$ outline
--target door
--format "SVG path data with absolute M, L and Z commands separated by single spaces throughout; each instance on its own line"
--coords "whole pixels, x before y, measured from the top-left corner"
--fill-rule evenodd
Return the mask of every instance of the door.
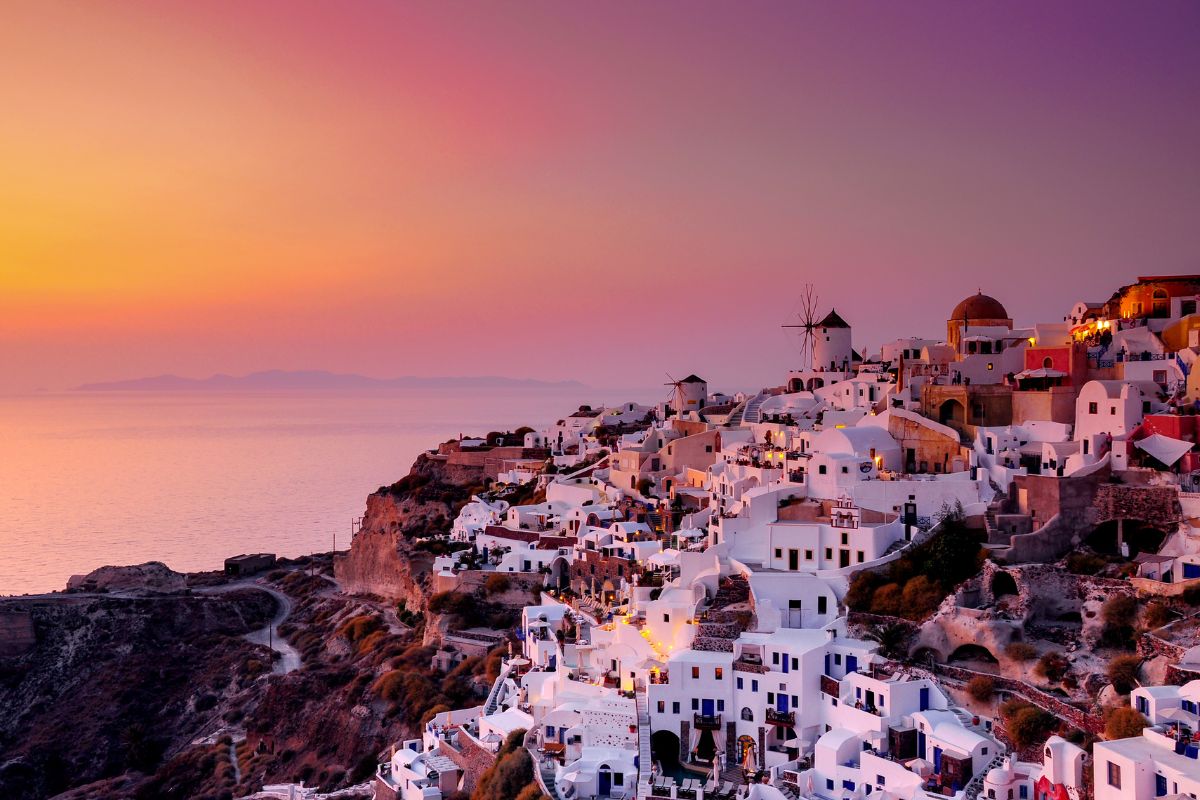
M 701 713 L 705 716 L 715 716 L 715 707 L 714 700 L 710 699 L 702 699 L 701 706 Z
M 827 652 L 824 657 L 824 674 L 831 676 L 831 655 Z
M 942 750 L 940 747 L 934 745 L 933 752 L 933 758 L 934 770 L 937 774 L 941 772 Z
M 930 692 L 928 687 L 925 687 L 920 690 L 920 711 L 929 710 Z
M 783 673 L 789 673 L 789 656 L 785 653 L 781 655 L 782 666 L 781 668 Z
M 1155 792 L 1155 797 L 1161 797 L 1167 795 L 1167 780 L 1165 776 L 1160 774 L 1156 774 L 1155 779 L 1155 783 L 1156 787 Z
M 609 796 L 611 789 L 611 772 L 606 768 L 602 768 L 598 774 L 598 794 L 604 796 Z
M 923 731 L 918 731 L 917 742 L 918 757 L 924 758 L 926 754 L 926 735 Z
M 787 695 L 781 693 L 777 695 L 776 702 L 776 710 L 781 713 L 786 713 L 789 709 L 789 700 Z
M 839 554 L 839 567 L 844 568 L 849 567 L 851 563 L 850 556 L 850 551 L 847 549 L 840 549 Z
M 789 549 L 789 570 L 794 571 L 798 570 L 799 566 L 799 551 L 795 549 Z
M 847 673 L 852 673 L 857 671 L 857 656 L 848 655 L 846 659 L 846 667 Z

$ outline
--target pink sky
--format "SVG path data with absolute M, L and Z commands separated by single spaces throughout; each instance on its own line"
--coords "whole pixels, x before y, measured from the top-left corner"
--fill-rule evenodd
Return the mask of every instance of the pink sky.
M 924 3 L 401 4 L 389 3 L 32 3 L 6 9 L 0 31 L 0 291 L 0 390 L 20 390 L 169 372 L 195 376 L 269 368 L 321 368 L 375 375 L 492 373 L 626 385 L 655 384 L 665 371 L 704 374 L 717 389 L 778 383 L 799 349 L 780 331 L 807 280 L 856 327 L 856 344 L 875 350 L 886 336 L 940 334 L 950 307 L 977 288 L 998 297 L 1020 322 L 1060 319 L 1077 299 L 1101 299 L 1140 273 L 1200 272 L 1200 4 Z

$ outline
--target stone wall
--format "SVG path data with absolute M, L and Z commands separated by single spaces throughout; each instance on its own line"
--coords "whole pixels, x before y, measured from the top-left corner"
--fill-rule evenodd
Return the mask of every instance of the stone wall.
M 1099 486 L 1095 494 L 1093 524 L 1099 524 L 1110 520 L 1131 519 L 1138 520 L 1151 527 L 1167 532 L 1173 531 L 1181 520 L 1181 512 L 1176 488 L 1166 486 L 1134 486 L 1106 483 Z
M 437 753 L 447 757 L 463 770 L 463 782 L 462 791 L 468 794 L 473 793 L 480 777 L 495 761 L 496 756 L 464 735 L 459 735 L 458 740 L 459 744 L 457 748 L 444 741 L 439 741 Z

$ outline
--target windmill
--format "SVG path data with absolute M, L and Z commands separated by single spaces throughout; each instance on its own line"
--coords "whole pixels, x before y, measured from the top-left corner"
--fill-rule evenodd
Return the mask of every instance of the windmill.
M 812 283 L 806 283 L 800 299 L 799 322 L 795 324 L 785 324 L 780 327 L 799 329 L 803 369 L 812 369 L 816 339 L 815 329 L 819 326 L 818 307 L 818 298 Z
M 669 380 L 663 386 L 672 387 L 665 402 L 669 406 L 674 410 L 676 414 L 680 414 L 680 399 L 681 387 L 684 381 L 675 379 L 669 373 L 665 373 Z

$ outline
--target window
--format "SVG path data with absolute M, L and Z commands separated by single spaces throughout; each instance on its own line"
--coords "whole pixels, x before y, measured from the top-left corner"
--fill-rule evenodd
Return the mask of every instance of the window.
M 1090 402 L 1088 406 L 1088 413 L 1094 415 L 1098 413 L 1098 403 L 1094 402 Z
M 848 545 L 848 533 L 844 532 L 841 535 L 841 545 Z
M 680 712 L 680 702 L 672 702 L 672 713 L 678 715 Z
M 824 594 L 818 597 L 817 607 L 818 613 L 824 615 L 827 611 L 827 598 Z
M 1115 404 L 1110 406 L 1110 415 L 1116 415 L 1117 409 L 1117 408 Z
M 1109 786 L 1117 789 L 1121 789 L 1121 770 L 1119 765 L 1112 762 L 1107 762 L 1107 781 Z
M 779 652 L 772 652 L 772 664 L 776 665 L 779 664 Z
M 773 705 L 775 702 L 775 692 L 767 692 L 767 701 L 769 705 Z
M 663 618 L 663 622 L 665 623 L 669 623 L 670 621 L 670 614 L 668 613 L 664 613 Z
M 697 666 L 693 666 L 691 669 L 691 675 L 693 679 L 699 679 L 700 675 L 700 668 Z
M 723 667 L 716 667 L 714 670 L 714 676 L 716 680 L 723 680 Z
M 739 690 L 743 689 L 743 678 L 739 676 L 740 677 L 736 677 L 736 688 Z
M 724 699 L 717 699 L 716 704 L 718 712 L 724 712 Z
M 758 692 L 758 681 L 751 678 L 750 683 L 750 691 L 754 692 Z
M 886 781 L 885 776 L 881 775 L 876 775 L 876 784 L 880 786 L 886 786 Z
M 813 561 L 813 550 L 805 550 L 805 561 Z
M 858 563 L 863 563 L 865 560 L 865 555 L 864 551 L 859 550 L 856 554 Z
M 612 779 L 614 785 L 619 786 L 623 785 L 624 773 L 612 773 Z
M 827 467 L 824 463 L 818 466 L 818 473 L 822 475 L 827 474 Z
M 842 466 L 841 469 L 841 473 L 844 474 L 848 474 L 848 467 L 846 466 Z
M 748 707 L 744 707 L 740 712 L 740 716 L 743 721 L 748 721 L 753 722 L 753 713 L 752 709 Z
M 699 698 L 691 698 L 691 707 L 693 711 L 699 710 Z
M 840 666 L 842 662 L 842 655 L 839 653 L 834 653 L 834 664 Z
M 775 551 L 775 558 L 780 559 L 782 558 L 782 548 L 776 548 Z
M 825 550 L 825 560 L 832 560 L 833 556 L 833 551 L 831 547 L 827 547 Z
M 665 706 L 666 702 L 661 700 L 657 702 L 657 711 L 660 715 L 665 713 Z

